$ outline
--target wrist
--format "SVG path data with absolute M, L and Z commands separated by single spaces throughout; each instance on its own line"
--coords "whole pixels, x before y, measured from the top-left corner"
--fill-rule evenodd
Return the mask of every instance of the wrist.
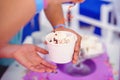
M 59 24 L 55 26 L 53 26 L 53 29 L 62 28 L 66 27 L 65 26 L 65 24 Z
M 7 44 L 3 46 L 0 50 L 0 58 L 15 58 L 13 56 L 15 53 L 20 47 L 20 45 L 15 45 Z
M 13 45 L 12 48 L 14 48 L 11 53 L 11 58 L 14 58 L 15 60 L 15 55 L 17 55 L 17 53 L 21 47 L 23 45 Z

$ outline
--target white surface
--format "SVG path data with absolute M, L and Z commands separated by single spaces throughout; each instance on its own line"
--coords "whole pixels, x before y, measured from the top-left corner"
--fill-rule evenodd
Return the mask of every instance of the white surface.
M 118 72 L 118 74 L 114 75 L 114 80 L 120 80 L 118 79 L 119 77 L 119 70 L 120 56 L 120 45 L 118 44 L 117 44 L 113 43 L 115 44 L 111 43 L 112 44 L 106 43 L 107 51 L 110 61 L 110 62 L 113 66 L 112 65 L 113 69 L 113 73 L 116 72 Z
M 23 76 L 25 75 L 26 68 L 25 68 L 18 63 L 16 62 L 14 62 L 7 70 L 2 77 L 1 80 L 23 80 Z
M 31 36 L 33 40 L 33 44 L 37 44 L 41 43 L 45 41 L 44 38 L 46 34 L 44 31 L 34 31 Z

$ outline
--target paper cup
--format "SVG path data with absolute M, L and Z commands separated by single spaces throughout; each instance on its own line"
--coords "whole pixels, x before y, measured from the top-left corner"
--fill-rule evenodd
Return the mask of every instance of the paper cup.
M 47 43 L 47 48 L 49 52 L 49 56 L 48 54 L 50 60 L 56 63 L 67 63 L 71 61 L 72 60 L 73 52 L 74 54 L 74 49 L 77 38 L 78 37 L 74 34 L 70 32 L 64 31 L 56 31 L 54 34 L 54 32 L 51 33 L 46 36 L 45 39 Z M 50 41 L 50 39 L 52 39 L 53 38 L 55 33 L 61 33 L 64 34 L 60 36 L 63 37 L 64 40 L 65 36 L 63 35 L 67 35 L 66 34 L 70 36 L 67 38 L 70 38 L 70 41 L 67 43 L 60 43 L 62 44 L 58 43 L 57 44 Z

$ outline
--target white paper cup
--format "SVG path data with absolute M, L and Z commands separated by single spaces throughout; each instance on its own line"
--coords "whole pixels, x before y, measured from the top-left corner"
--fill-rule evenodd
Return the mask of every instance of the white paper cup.
M 69 43 L 58 44 L 52 43 L 48 40 L 52 37 L 51 36 L 53 37 L 54 32 L 51 33 L 46 36 L 45 39 L 47 42 L 47 48 L 49 52 L 49 59 L 54 62 L 57 63 L 67 63 L 71 61 L 72 60 L 73 52 L 74 54 L 74 49 L 77 38 L 78 37 L 74 34 L 70 32 L 64 31 L 55 31 L 58 32 L 62 33 L 66 35 L 67 34 L 69 34 L 72 39 L 71 39 Z

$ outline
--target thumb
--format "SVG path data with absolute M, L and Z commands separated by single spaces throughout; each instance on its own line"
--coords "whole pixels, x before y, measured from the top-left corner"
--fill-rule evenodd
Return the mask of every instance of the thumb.
M 36 46 L 36 51 L 37 51 L 44 54 L 48 54 L 48 51 L 40 47 Z

